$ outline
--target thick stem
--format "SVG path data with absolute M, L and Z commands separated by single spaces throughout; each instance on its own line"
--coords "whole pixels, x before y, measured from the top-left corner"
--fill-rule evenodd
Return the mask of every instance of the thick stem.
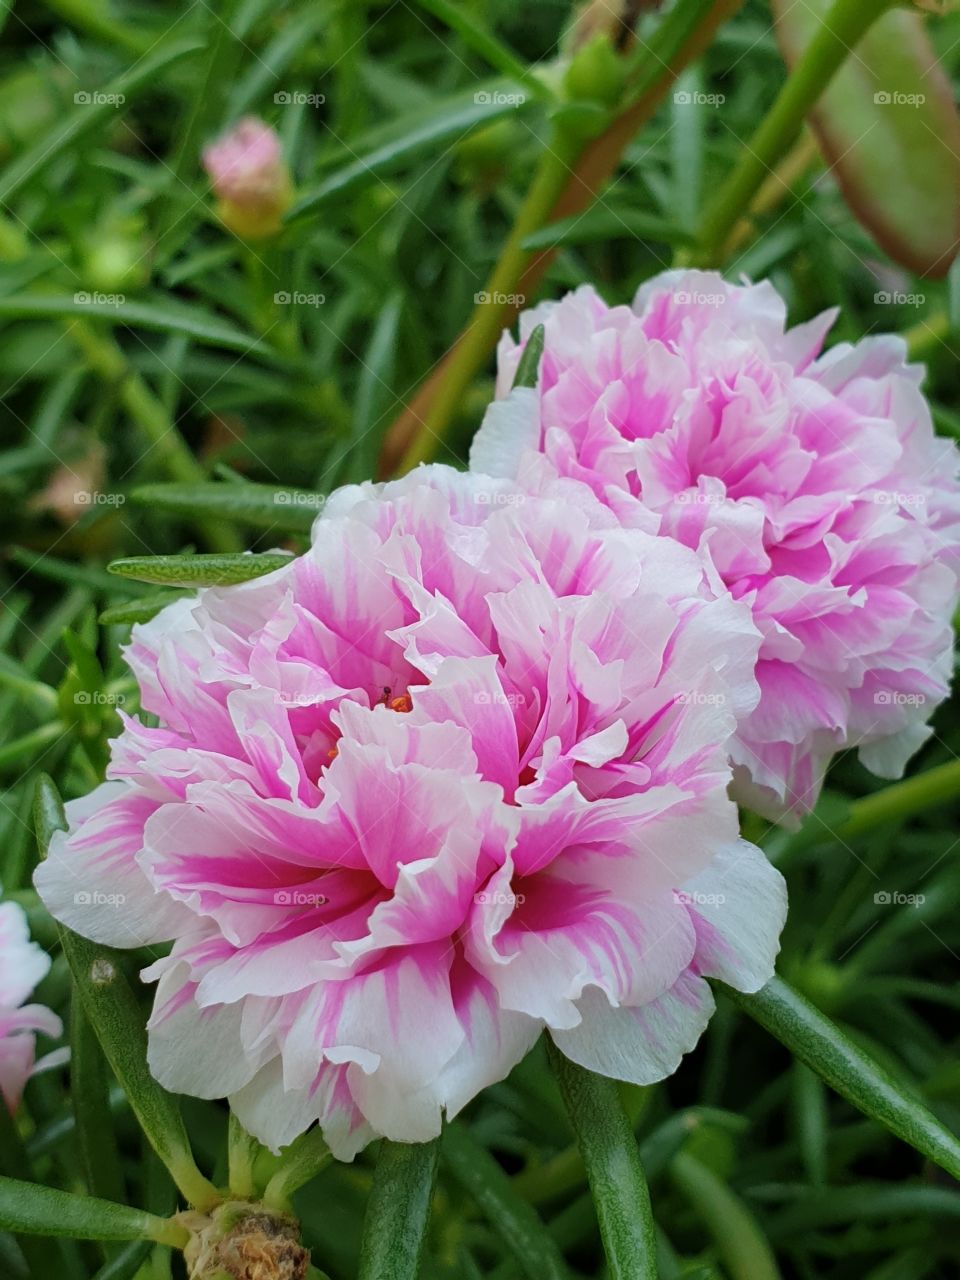
M 745 145 L 738 164 L 726 181 L 704 219 L 699 238 L 700 248 L 698 257 L 702 265 L 712 265 L 724 259 L 731 234 L 764 180 L 799 135 L 805 118 L 833 77 L 872 24 L 895 4 L 898 0 L 835 0 L 808 47 L 797 62 L 770 110 L 754 134 Z
M 611 1280 L 657 1280 L 656 1235 L 648 1188 L 635 1137 L 621 1103 L 615 1082 L 574 1064 L 550 1043 L 550 1059 L 566 1104 L 582 1155 L 595 1205 Z

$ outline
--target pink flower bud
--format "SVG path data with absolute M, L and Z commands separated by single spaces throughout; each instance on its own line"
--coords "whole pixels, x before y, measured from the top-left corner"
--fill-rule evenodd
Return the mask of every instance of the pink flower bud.
M 218 213 L 225 226 L 243 238 L 262 238 L 275 234 L 280 228 L 282 214 L 290 203 L 292 192 L 290 176 L 283 159 L 280 140 L 275 131 L 255 117 L 247 117 L 203 150 L 203 162 L 219 200 Z

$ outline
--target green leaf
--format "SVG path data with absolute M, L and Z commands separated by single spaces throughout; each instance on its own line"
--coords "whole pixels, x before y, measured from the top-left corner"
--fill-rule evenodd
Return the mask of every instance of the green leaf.
M 130 495 L 132 501 L 155 510 L 186 516 L 201 515 L 235 520 L 253 528 L 286 532 L 309 533 L 313 522 L 323 507 L 325 496 L 309 490 L 249 483 L 229 484 L 212 482 L 192 485 L 174 484 L 153 484 L 137 487 Z
M 514 388 L 535 388 L 539 378 L 539 368 L 545 345 L 545 326 L 541 324 L 535 327 L 527 341 L 519 361 L 512 386 Z
M 897 8 L 879 18 L 867 32 L 813 109 L 810 121 L 849 206 L 861 222 L 896 262 L 924 276 L 945 276 L 960 246 L 960 123 L 949 80 L 939 65 L 919 13 Z M 787 63 L 793 65 L 810 42 L 833 0 L 773 0 L 776 30 Z
M 671 1178 L 690 1203 L 698 1217 L 711 1235 L 731 1280 L 781 1280 L 781 1274 L 771 1248 L 753 1216 L 739 1198 L 705 1165 L 687 1153 L 681 1152 L 670 1165 Z
M 656 1236 L 648 1188 L 635 1137 L 622 1106 L 615 1081 L 585 1070 L 565 1057 L 551 1042 L 548 1050 L 582 1154 L 600 1228 L 611 1280 L 657 1280 Z
M 197 1169 L 177 1103 L 151 1076 L 147 1063 L 147 1038 L 137 999 L 118 966 L 116 953 L 61 927 L 61 940 L 83 1007 L 116 1078 L 124 1090 L 142 1130 L 187 1200 L 197 1208 L 207 1209 L 219 1202 L 219 1192 Z M 62 803 L 53 781 L 44 775 L 38 781 L 35 800 L 34 820 L 41 857 L 45 857 L 53 833 L 67 827 Z
M 153 593 L 128 602 L 106 608 L 98 615 L 98 621 L 103 625 L 130 625 L 147 622 L 175 600 L 183 597 L 187 592 L 165 591 L 161 593 Z
M 512 1257 L 530 1280 L 567 1280 L 568 1273 L 559 1250 L 533 1207 L 516 1193 L 509 1178 L 494 1158 L 474 1140 L 462 1123 L 454 1122 L 447 1127 L 442 1146 L 443 1159 L 453 1176 L 470 1195 L 491 1224 L 500 1234 Z
M 122 1249 L 96 1272 L 92 1280 L 131 1280 L 140 1270 L 152 1250 L 152 1244 L 148 1241 L 134 1241 Z
M 128 71 L 109 82 L 93 101 L 72 104 L 66 119 L 41 137 L 6 168 L 0 179 L 0 203 L 8 204 L 11 198 L 30 181 L 37 179 L 61 156 L 87 135 L 103 130 L 104 122 L 116 120 L 118 112 L 117 102 L 128 109 L 142 89 L 152 90 L 164 70 L 172 64 L 203 47 L 203 42 L 194 36 L 163 44 L 152 55 L 137 60 Z
M 493 68 L 525 85 L 536 96 L 552 102 L 554 95 L 548 85 L 531 72 L 526 63 L 521 60 L 500 40 L 487 29 L 475 14 L 462 5 L 456 5 L 447 0 L 417 0 L 421 6 L 443 21 L 460 35 L 466 44 L 487 61 Z
M 692 244 L 693 236 L 665 219 L 642 211 L 612 207 L 605 204 L 595 206 L 586 212 L 552 222 L 524 238 L 520 247 L 525 251 L 530 252 L 561 247 L 629 238 L 682 246 Z
M 233 584 L 248 581 L 272 572 L 290 563 L 295 556 L 285 553 L 237 554 L 211 554 L 135 557 L 117 560 L 108 564 L 108 571 L 121 577 L 155 584 L 186 585 L 198 588 Z
M 417 1280 L 435 1180 L 440 1139 L 424 1144 L 403 1144 L 384 1139 L 382 1143 L 364 1220 L 358 1280 Z
M 952 1175 L 960 1179 L 960 1142 L 914 1094 L 912 1089 L 894 1077 L 862 1050 L 835 1024 L 783 980 L 776 977 L 757 993 L 744 994 L 717 982 L 716 987 L 785 1045 L 792 1053 L 849 1102 Z
M 0 1176 L 0 1228 L 19 1233 L 96 1240 L 149 1240 L 182 1248 L 190 1236 L 187 1230 L 179 1224 L 143 1211 L 96 1198 L 79 1196 L 66 1192 Z
M 418 110 L 356 142 L 350 150 L 351 161 L 337 169 L 312 190 L 303 195 L 286 216 L 287 221 L 298 219 L 335 200 L 339 200 L 382 175 L 391 172 L 426 151 L 436 154 L 440 148 L 466 135 L 476 128 L 513 113 L 518 109 L 516 85 L 504 79 L 480 84 L 467 95 L 461 93 L 434 101 L 425 109 Z
M 30 319 L 39 317 L 76 318 L 183 335 L 202 345 L 212 346 L 254 355 L 272 355 L 271 349 L 261 341 L 197 306 L 181 307 L 161 297 L 156 300 L 138 301 L 124 300 L 116 305 L 97 301 L 98 294 L 81 291 L 73 295 L 17 294 L 0 298 L 0 318 Z

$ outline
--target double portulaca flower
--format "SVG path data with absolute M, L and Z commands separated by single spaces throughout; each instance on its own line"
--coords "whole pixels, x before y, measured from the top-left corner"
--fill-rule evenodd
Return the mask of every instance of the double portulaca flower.
M 157 728 L 127 718 L 102 787 L 68 806 L 69 831 L 56 835 L 36 883 L 51 912 L 80 933 L 120 947 L 173 941 L 172 951 L 143 974 L 159 983 L 150 1030 L 150 1067 L 169 1089 L 229 1100 L 243 1125 L 274 1149 L 319 1120 L 334 1152 L 348 1158 L 375 1133 L 418 1142 L 519 1061 L 545 1028 L 568 1057 L 603 1074 L 646 1084 L 669 1074 L 697 1040 L 712 1010 L 710 976 L 749 992 L 770 979 L 786 906 L 782 878 L 739 833 L 732 774 L 773 803 L 815 787 L 831 749 L 860 740 L 891 766 L 921 740 L 912 704 L 864 702 L 876 687 L 943 696 L 955 580 L 945 551 L 956 494 L 953 457 L 935 443 L 914 381 L 885 344 L 814 361 L 825 325 L 787 334 L 774 292 L 711 286 L 729 308 L 677 297 L 707 289 L 699 277 L 649 286 L 635 313 L 580 292 L 521 326 L 547 321 L 540 387 L 504 395 L 479 435 L 473 462 L 500 478 L 427 467 L 390 486 L 345 488 L 328 501 L 307 553 L 270 576 L 175 603 L 134 632 L 127 656 Z M 925 507 L 875 500 L 892 476 L 930 497 Z M 505 394 L 517 352 L 501 351 Z

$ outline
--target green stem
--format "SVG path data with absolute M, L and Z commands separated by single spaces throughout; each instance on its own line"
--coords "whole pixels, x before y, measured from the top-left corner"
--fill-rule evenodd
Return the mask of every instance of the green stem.
M 103 335 L 86 321 L 74 320 L 68 326 L 68 334 L 85 355 L 92 369 L 106 381 L 117 385 L 120 402 L 141 429 L 171 478 L 186 483 L 206 481 L 206 472 L 189 448 L 159 399 L 152 393 L 143 379 L 132 367 L 115 341 Z M 232 530 L 214 521 L 203 520 L 196 522 L 211 549 L 228 552 L 241 550 L 241 544 Z
M 789 858 L 819 842 L 826 840 L 851 841 L 880 828 L 901 823 L 937 807 L 960 800 L 960 761 L 951 761 L 891 785 L 851 803 L 846 817 L 835 825 L 828 825 L 815 813 L 809 816 L 800 831 L 794 834 L 782 845 L 779 853 L 771 852 L 771 856 L 781 870 Z
M 766 177 L 799 136 L 805 117 L 818 100 L 831 80 L 871 25 L 899 1 L 895 0 L 834 0 L 811 42 L 795 65 L 769 112 L 743 149 L 739 162 L 724 184 L 705 216 L 699 236 L 700 249 L 697 255 L 703 265 L 712 265 L 723 261 L 730 236 Z
M 254 1170 L 257 1157 L 263 1150 L 262 1145 L 245 1130 L 232 1111 L 229 1116 L 228 1129 L 228 1150 L 229 1188 L 232 1194 L 240 1199 L 253 1199 L 256 1194 L 256 1182 Z
M 780 1280 L 781 1275 L 774 1256 L 756 1221 L 739 1198 L 709 1169 L 689 1154 L 679 1153 L 670 1165 L 670 1174 L 674 1183 L 691 1205 L 716 1244 L 717 1250 L 732 1280 Z
M 550 1042 L 550 1058 L 580 1146 L 595 1206 L 611 1280 L 657 1280 L 655 1228 L 648 1188 L 635 1137 L 621 1103 L 615 1081 L 586 1070 L 568 1059 Z
M 513 295 L 530 255 L 522 246 L 524 239 L 544 224 L 567 182 L 575 156 L 568 145 L 555 139 L 542 154 L 533 180 L 496 265 L 477 303 L 471 320 L 459 339 L 417 434 L 403 458 L 399 470 L 404 473 L 435 456 L 449 429 L 451 421 L 467 387 L 483 365 L 503 326 L 504 318 L 512 313 L 510 304 L 505 300 Z
M 960 1178 L 960 1142 L 919 1099 L 912 1087 L 897 1080 L 803 996 L 777 976 L 757 993 L 745 994 L 719 983 L 713 984 L 770 1033 L 842 1097 L 952 1175 Z
M 425 1144 L 403 1144 L 384 1139 L 382 1144 L 365 1216 L 358 1274 L 358 1280 L 416 1280 L 423 1250 L 436 1173 L 439 1149 L 439 1138 Z
M 279 1165 L 267 1185 L 263 1199 L 268 1207 L 284 1211 L 288 1209 L 290 1198 L 294 1192 L 307 1183 L 332 1161 L 332 1156 L 318 1127 L 300 1136 L 284 1153 Z
M 43 751 L 67 731 L 66 727 L 61 721 L 52 721 L 0 747 L 0 770 L 12 764 L 22 765 L 25 759 Z

